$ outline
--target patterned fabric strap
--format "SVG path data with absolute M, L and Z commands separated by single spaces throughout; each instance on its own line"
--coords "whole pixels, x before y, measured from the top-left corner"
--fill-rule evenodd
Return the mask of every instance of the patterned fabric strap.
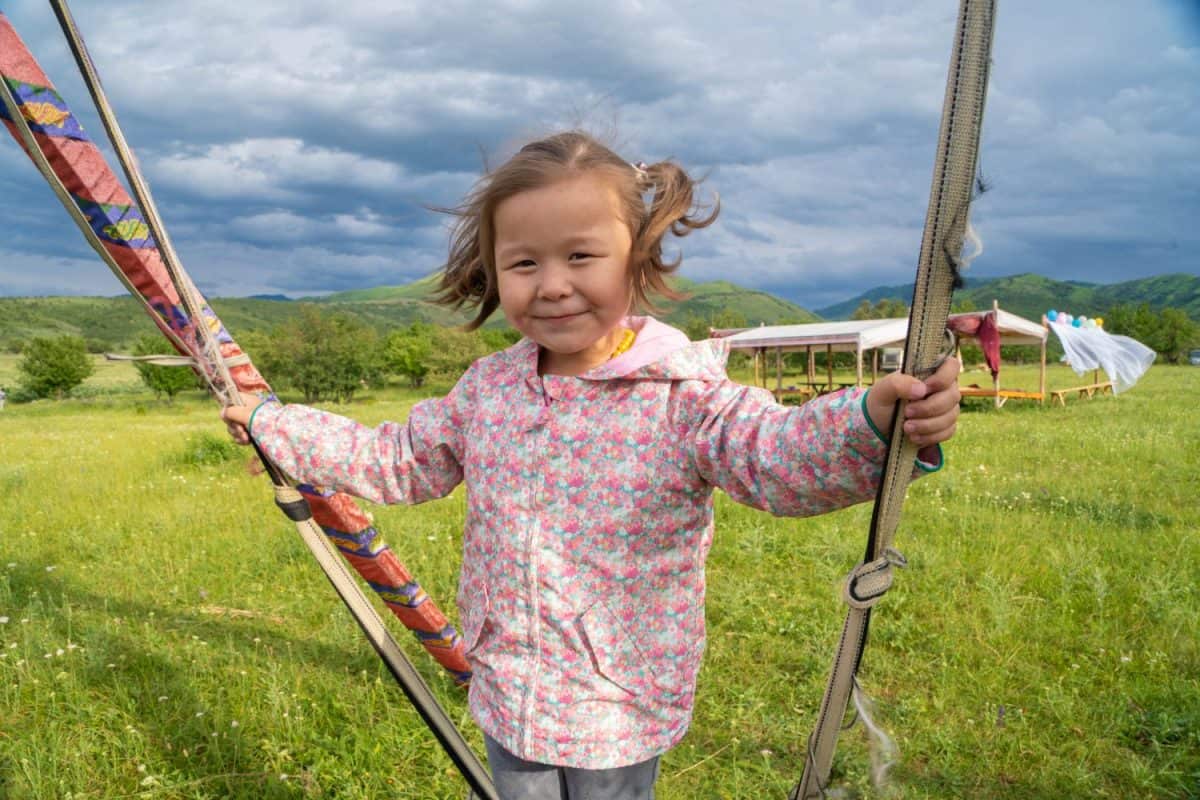
M 189 314 L 163 263 L 162 257 L 140 210 L 4 15 L 0 12 L 0 71 L 5 97 L 14 99 L 23 127 L 8 111 L 8 103 L 0 103 L 0 119 L 34 162 L 47 166 L 46 179 L 59 194 L 68 211 L 80 222 L 93 247 L 135 298 L 140 300 L 163 333 L 181 354 L 202 365 L 206 360 L 199 344 L 198 327 L 205 326 L 216 334 L 222 356 L 239 391 L 269 394 L 271 389 L 202 297 L 199 323 Z M 461 684 L 470 679 L 461 638 L 428 596 L 415 614 L 388 602 L 388 608 L 421 639 L 423 645 Z M 371 553 L 356 552 L 353 565 L 382 597 L 403 593 L 413 578 L 373 530 Z M 320 521 L 330 536 L 347 532 L 361 535 L 365 517 L 350 498 L 343 495 L 335 502 L 327 502 Z M 28 132 L 35 149 L 30 152 L 22 132 Z M 387 562 L 386 567 L 375 564 L 380 558 Z

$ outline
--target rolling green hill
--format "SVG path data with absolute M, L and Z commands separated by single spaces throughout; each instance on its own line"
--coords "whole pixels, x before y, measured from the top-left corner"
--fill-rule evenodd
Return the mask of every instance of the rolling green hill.
M 1170 307 L 1182 308 L 1194 320 L 1200 321 L 1200 276 L 1177 273 L 1106 285 L 1069 281 L 1059 281 L 1029 273 L 983 281 L 968 281 L 965 288 L 955 293 L 956 302 L 969 301 L 977 308 L 990 308 L 994 298 L 1006 310 L 1037 321 L 1045 311 L 1051 308 L 1089 316 L 1103 316 L 1113 305 L 1146 303 L 1155 309 Z M 848 301 L 817 310 L 818 314 L 827 319 L 847 319 L 864 299 L 874 302 L 886 298 L 898 298 L 910 303 L 912 292 L 912 284 L 898 286 L 876 287 Z
M 726 311 L 742 316 L 749 325 L 815 321 L 820 318 L 810 311 L 790 302 L 761 291 L 750 289 L 725 281 L 697 282 L 678 277 L 671 280 L 672 285 L 689 296 L 681 302 L 661 302 L 662 318 L 671 323 L 682 324 L 693 315 L 710 321 Z M 323 304 L 362 304 L 376 307 L 409 304 L 426 305 L 437 284 L 436 275 L 430 275 L 406 285 L 381 287 L 337 293 L 320 298 L 305 298 Z M 435 306 L 429 314 L 445 316 L 447 325 L 463 320 Z
M 71 334 L 87 339 L 93 350 L 123 351 L 140 335 L 156 330 L 140 306 L 130 297 L 20 297 L 0 299 L 0 350 L 12 350 L 18 343 L 32 337 Z M 435 279 L 431 276 L 404 286 L 372 288 L 303 299 L 353 316 L 382 332 L 419 321 L 440 325 L 464 324 L 470 318 L 429 302 Z M 700 283 L 677 278 L 675 285 L 690 296 L 681 302 L 661 303 L 663 320 L 681 325 L 694 316 L 710 322 L 726 311 L 745 319 L 747 324 L 814 321 L 819 318 L 802 307 L 760 291 L 743 288 L 724 281 Z M 297 316 L 301 303 L 257 298 L 213 298 L 210 303 L 233 334 L 266 330 Z M 504 326 L 502 315 L 497 315 L 488 325 Z
M 362 302 L 385 303 L 401 301 L 426 302 L 436 290 L 438 280 L 436 272 L 404 285 L 390 286 L 383 286 L 339 292 L 320 297 L 302 298 L 302 300 L 320 303 L 349 303 Z
M 662 303 L 663 313 L 662 318 L 669 323 L 681 325 L 691 316 L 713 321 L 720 313 L 727 312 L 743 317 L 748 325 L 817 322 L 821 318 L 805 308 L 762 291 L 742 287 L 726 281 L 715 281 L 700 283 L 677 277 L 672 282 L 675 287 L 689 296 L 679 303 Z
M 968 301 L 978 308 L 990 308 L 994 297 L 1005 310 L 1036 320 L 1049 308 L 1102 317 L 1116 303 L 1147 303 L 1153 308 L 1178 307 L 1200 322 L 1200 277 L 1182 274 L 1165 275 L 1108 285 L 1053 280 L 1032 273 L 973 283 L 956 293 L 956 301 Z M 93 350 L 125 350 L 141 334 L 155 329 L 138 304 L 128 297 L 0 297 L 0 350 L 12 350 L 16 344 L 34 336 L 73 334 L 89 340 Z M 711 322 L 723 315 L 743 318 L 747 325 L 812 322 L 822 319 L 847 319 L 863 299 L 911 298 L 911 285 L 876 287 L 851 300 L 813 312 L 765 292 L 742 287 L 726 281 L 696 282 L 678 277 L 673 284 L 689 296 L 681 302 L 661 302 L 661 319 L 681 327 L 694 317 Z M 420 321 L 438 325 L 464 324 L 469 318 L 429 302 L 435 279 L 430 276 L 403 286 L 378 287 L 304 299 L 354 316 L 381 332 Z M 266 330 L 298 315 L 300 303 L 260 298 L 214 298 L 211 305 L 234 334 Z M 499 314 L 488 326 L 504 326 L 503 318 Z

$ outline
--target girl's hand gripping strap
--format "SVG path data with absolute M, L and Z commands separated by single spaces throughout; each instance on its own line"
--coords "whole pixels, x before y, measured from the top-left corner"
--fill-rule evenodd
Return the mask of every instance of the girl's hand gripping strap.
M 929 204 L 914 289 L 903 371 L 920 378 L 928 377 L 942 358 L 946 324 L 953 290 L 961 284 L 959 269 L 976 175 L 978 151 L 989 71 L 996 0 L 961 0 L 949 71 Z M 804 773 L 789 800 L 810 800 L 823 797 L 831 769 L 837 737 L 856 679 L 856 673 L 866 641 L 870 610 L 891 584 L 891 566 L 903 562 L 891 547 L 918 446 L 909 441 L 903 430 L 905 400 L 897 404 L 884 472 L 878 492 L 864 562 L 849 575 L 845 594 L 849 607 L 814 733 L 809 738 Z

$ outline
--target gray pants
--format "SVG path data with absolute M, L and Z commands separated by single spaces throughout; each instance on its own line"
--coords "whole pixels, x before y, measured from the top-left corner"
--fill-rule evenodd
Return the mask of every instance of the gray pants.
M 560 767 L 523 760 L 505 749 L 490 737 L 485 736 L 485 745 L 489 764 L 500 800 L 654 800 L 654 785 L 659 769 L 659 757 L 636 764 L 618 768 L 594 770 Z

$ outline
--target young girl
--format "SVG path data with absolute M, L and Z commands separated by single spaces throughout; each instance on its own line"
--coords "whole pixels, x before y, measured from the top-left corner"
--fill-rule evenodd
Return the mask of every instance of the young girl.
M 471 668 L 470 710 L 483 731 L 499 795 L 506 800 L 641 800 L 652 797 L 659 756 L 678 742 L 688 728 L 704 640 L 705 559 L 713 536 L 713 488 L 718 487 L 740 502 L 784 516 L 819 514 L 871 498 L 876 490 L 895 401 L 908 398 L 906 430 L 923 448 L 918 465 L 929 472 L 941 465 L 938 444 L 953 435 L 958 407 L 957 362 L 949 360 L 926 382 L 894 372 L 870 388 L 827 395 L 795 408 L 778 405 L 767 391 L 736 384 L 725 375 L 726 348 L 718 341 L 691 342 L 678 330 L 630 311 L 646 305 L 652 293 L 671 296 L 664 277 L 678 265 L 662 258 L 666 232 L 681 236 L 714 220 L 693 208 L 693 181 L 673 162 L 633 166 L 585 134 L 570 132 L 533 142 L 479 183 L 460 208 L 442 283 L 442 301 L 475 309 L 474 328 L 500 307 L 524 340 L 474 363 L 445 398 L 416 403 L 407 421 L 370 429 L 329 413 L 247 397 L 247 405 L 222 412 L 236 439 L 252 439 L 292 477 L 384 503 L 419 503 L 446 495 L 465 480 L 468 506 L 457 607 Z

